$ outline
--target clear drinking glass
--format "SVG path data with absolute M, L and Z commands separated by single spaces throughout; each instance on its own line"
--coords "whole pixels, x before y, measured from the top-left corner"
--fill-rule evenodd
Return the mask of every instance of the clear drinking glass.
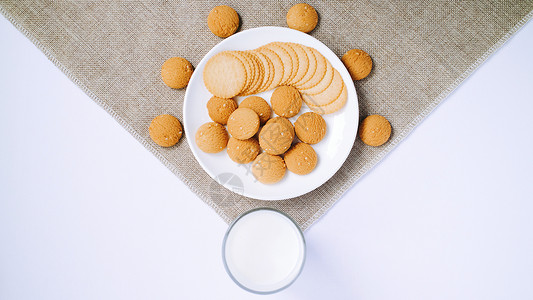
M 294 220 L 284 213 L 270 208 L 258 208 L 245 212 L 231 223 L 224 237 L 222 248 L 222 256 L 225 269 L 234 282 L 242 288 L 250 292 L 260 294 L 272 294 L 287 288 L 297 279 L 303 268 L 306 254 L 306 247 L 303 233 Z

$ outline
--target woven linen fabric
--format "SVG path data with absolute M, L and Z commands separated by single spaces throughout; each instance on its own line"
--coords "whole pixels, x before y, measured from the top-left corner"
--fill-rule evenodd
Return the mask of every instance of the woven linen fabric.
M 272 207 L 288 213 L 303 229 L 307 228 L 330 208 L 350 186 L 389 152 L 455 88 L 514 33 L 532 17 L 533 1 L 389 1 L 308 1 L 319 13 L 319 25 L 310 34 L 323 42 L 340 57 L 351 48 L 363 49 L 373 57 L 374 68 L 369 77 L 355 83 L 359 98 L 360 118 L 372 114 L 381 114 L 391 121 L 393 129 L 391 140 L 381 147 L 368 147 L 357 140 L 342 168 L 324 185 L 300 197 L 281 201 L 260 201 L 233 194 L 211 179 L 196 161 L 185 139 L 170 149 L 159 147 L 150 140 L 148 130 L 151 119 L 160 114 L 171 114 L 183 121 L 182 108 L 185 90 L 174 90 L 165 86 L 160 77 L 160 69 L 163 62 L 173 56 L 183 56 L 196 66 L 205 54 L 221 40 L 209 31 L 206 20 L 209 11 L 216 5 L 225 4 L 234 8 L 241 17 L 240 31 L 261 26 L 286 26 L 285 17 L 289 8 L 297 2 L 279 1 L 150 1 L 58 1 L 26 0 L 8 1 L 0 0 L 0 11 L 56 65 L 91 98 L 100 105 L 226 221 L 230 222 L 240 214 L 255 207 Z

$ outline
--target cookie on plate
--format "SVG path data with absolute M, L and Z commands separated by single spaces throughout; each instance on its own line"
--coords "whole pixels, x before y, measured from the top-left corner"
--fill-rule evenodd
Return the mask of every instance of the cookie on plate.
M 301 141 L 310 144 L 315 144 L 321 141 L 324 137 L 326 133 L 326 123 L 324 119 L 319 114 L 312 112 L 308 112 L 299 116 L 294 125 L 295 129 L 296 135 Z
M 240 25 L 239 16 L 236 11 L 232 8 L 225 5 L 221 5 L 213 8 L 210 12 L 207 19 L 208 26 L 212 33 L 219 37 L 225 38 L 235 33 Z
M 306 87 L 311 85 L 311 80 L 303 87 L 300 88 L 300 91 L 305 94 L 312 95 L 318 94 L 322 92 L 329 87 L 333 80 L 335 71 L 336 71 L 331 64 L 326 58 L 324 58 L 325 64 L 325 72 L 321 79 L 314 85 L 308 88 Z
M 203 71 L 203 78 L 206 88 L 214 95 L 221 98 L 232 98 L 241 93 L 248 83 L 247 74 L 247 70 L 244 63 L 234 54 L 230 51 L 224 51 L 215 55 L 208 60 Z
M 302 45 L 298 44 L 304 51 L 306 55 L 308 61 L 307 65 L 307 69 L 305 73 L 300 80 L 297 81 L 293 80 L 292 86 L 296 87 L 297 88 L 308 82 L 314 75 L 316 73 L 317 67 L 317 59 L 314 53 L 312 48 Z
M 325 105 L 317 106 L 313 105 L 310 101 L 306 101 L 306 103 L 311 110 L 319 114 L 328 114 L 333 113 L 339 110 L 346 104 L 348 97 L 348 92 L 346 86 L 345 84 L 341 93 L 337 99 L 330 103 Z M 304 95 L 304 100 L 305 102 L 306 98 Z
M 260 125 L 260 121 L 258 115 L 252 109 L 246 108 L 238 108 L 231 114 L 228 120 L 227 124 L 229 133 L 234 137 L 238 139 L 244 140 L 250 138 L 256 134 L 258 130 Z
M 265 47 L 261 47 L 255 50 L 261 53 L 268 57 L 268 58 L 272 64 L 272 75 L 271 84 L 264 90 L 270 90 L 280 85 L 284 75 L 284 66 L 282 60 L 277 53 L 272 50 Z
M 304 78 L 305 81 L 295 83 L 294 86 L 303 92 L 304 90 L 308 90 L 314 87 L 320 83 L 326 78 L 326 80 L 331 79 L 332 75 L 332 70 L 329 70 L 329 73 L 327 73 L 329 68 L 333 68 L 329 62 L 319 51 L 315 49 L 310 47 L 306 47 L 306 49 L 313 53 L 312 55 L 316 61 L 316 68 L 313 74 L 307 75 Z
M 299 175 L 305 175 L 310 173 L 316 167 L 317 163 L 317 155 L 314 149 L 309 145 L 305 143 L 298 143 L 294 145 L 285 153 L 284 158 L 286 165 L 287 169 L 292 172 Z
M 199 127 L 196 133 L 195 138 L 197 146 L 204 152 L 209 153 L 216 153 L 222 151 L 226 146 L 228 142 L 229 138 L 228 134 L 224 126 L 218 123 L 214 122 L 208 122 Z
M 180 89 L 186 87 L 191 77 L 193 72 L 193 68 L 191 63 L 185 59 L 181 57 L 172 57 L 164 62 L 161 69 L 161 76 L 164 83 L 168 86 L 175 89 Z
M 250 96 L 243 100 L 239 105 L 239 107 L 245 108 L 249 108 L 255 111 L 259 117 L 261 125 L 262 124 L 263 124 L 269 120 L 271 115 L 272 111 L 268 103 L 262 98 L 258 96 Z
M 318 106 L 326 105 L 331 103 L 337 99 L 340 95 L 344 87 L 344 83 L 342 78 L 340 74 L 337 70 L 334 70 L 334 76 L 332 81 L 328 87 L 323 91 L 318 94 L 313 95 L 303 94 L 303 100 L 307 105 Z
M 273 155 L 277 155 L 282 154 L 287 151 L 290 147 L 292 143 L 294 137 L 291 133 L 292 128 L 283 123 L 277 122 L 274 122 L 264 125 L 259 134 L 259 142 L 261 147 L 265 152 Z
M 291 62 L 288 66 L 292 67 L 291 68 L 286 81 L 281 84 L 284 84 L 288 85 L 290 84 L 297 73 L 299 68 L 299 62 L 298 55 L 292 46 L 288 45 L 290 44 L 286 42 L 274 42 L 270 44 L 274 44 L 284 49 L 289 56 Z
M 269 184 L 273 184 L 279 182 L 284 176 L 286 172 L 286 166 L 284 160 L 279 156 L 275 155 L 271 155 L 267 153 L 262 153 L 255 159 L 252 165 L 252 173 L 257 180 L 262 183 Z
M 260 146 L 258 140 L 254 137 L 244 140 L 240 140 L 230 136 L 227 146 L 227 152 L 229 157 L 235 162 L 241 164 L 246 164 L 252 162 L 256 158 L 260 151 Z
M 294 126 L 291 122 L 291 121 L 286 118 L 282 117 L 275 117 L 269 120 L 268 120 L 266 124 L 275 123 L 280 123 L 288 128 L 292 138 L 296 137 L 295 136 Z
M 273 110 L 277 115 L 288 118 L 292 117 L 298 114 L 301 108 L 302 104 L 302 97 L 299 91 L 295 88 L 291 86 L 280 86 L 274 90 L 270 100 L 272 105 Z
M 160 146 L 165 147 L 170 147 L 174 145 L 181 139 L 183 131 L 182 126 L 179 120 L 173 116 L 167 114 L 163 114 L 158 116 L 152 120 L 149 129 L 149 133 L 151 138 L 154 142 Z
M 229 117 L 237 108 L 238 106 L 235 100 L 231 98 L 222 98 L 214 96 L 207 102 L 207 107 L 208 113 L 210 117 L 213 121 L 221 124 L 226 125 Z
M 307 73 L 309 69 L 309 58 L 306 51 L 305 52 L 304 46 L 296 43 L 286 43 L 296 54 L 298 61 L 298 68 L 296 71 L 294 76 L 288 84 L 289 85 L 294 85 L 304 78 L 303 77 L 307 74 Z

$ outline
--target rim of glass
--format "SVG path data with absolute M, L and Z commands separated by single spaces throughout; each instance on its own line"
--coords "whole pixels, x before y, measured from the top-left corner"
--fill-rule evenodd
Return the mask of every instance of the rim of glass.
M 226 272 L 230 277 L 238 286 L 247 291 L 252 293 L 265 295 L 268 294 L 273 294 L 285 289 L 292 285 L 300 275 L 302 271 L 305 264 L 307 251 L 306 247 L 306 243 L 304 235 L 301 229 L 298 225 L 290 216 L 283 212 L 272 208 L 266 207 L 260 207 L 245 212 L 238 216 L 229 226 L 224 236 L 222 247 L 222 258 L 224 266 Z M 230 270 L 227 264 L 226 257 L 226 253 L 225 249 L 228 236 L 234 226 L 240 219 L 249 214 L 260 210 L 267 210 L 275 212 L 285 217 L 293 223 L 297 229 L 302 240 L 303 244 L 303 257 L 302 262 L 296 275 L 290 282 L 283 286 L 275 290 L 269 291 L 257 291 L 249 288 L 240 283 L 233 275 Z

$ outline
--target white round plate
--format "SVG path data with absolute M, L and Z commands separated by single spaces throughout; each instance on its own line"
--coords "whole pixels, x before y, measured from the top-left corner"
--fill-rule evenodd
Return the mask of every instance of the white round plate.
M 189 145 L 197 161 L 210 176 L 225 187 L 234 192 L 248 197 L 263 200 L 280 200 L 296 197 L 312 191 L 323 184 L 333 176 L 343 164 L 351 150 L 357 134 L 359 111 L 356 91 L 352 80 L 346 68 L 337 56 L 324 44 L 310 35 L 289 28 L 277 27 L 260 27 L 240 32 L 225 39 L 208 52 L 195 69 L 187 88 L 184 101 L 183 114 L 184 127 Z M 206 105 L 211 96 L 203 82 L 203 72 L 206 62 L 214 55 L 219 52 L 229 50 L 250 50 L 275 41 L 292 42 L 301 44 L 315 48 L 329 60 L 334 68 L 338 70 L 347 86 L 348 98 L 346 105 L 340 110 L 332 114 L 323 115 L 327 125 L 327 132 L 325 138 L 313 146 L 318 156 L 318 163 L 315 169 L 309 174 L 303 176 L 287 171 L 283 179 L 275 184 L 268 185 L 258 182 L 251 173 L 251 164 L 237 164 L 230 159 L 225 150 L 215 154 L 204 153 L 197 146 L 195 142 L 195 134 L 198 128 L 203 124 L 211 121 L 208 115 Z M 257 94 L 269 102 L 273 90 Z M 302 109 L 298 115 L 289 119 L 294 123 L 298 116 L 310 110 L 304 103 Z M 246 97 L 236 97 L 235 100 L 239 103 Z

